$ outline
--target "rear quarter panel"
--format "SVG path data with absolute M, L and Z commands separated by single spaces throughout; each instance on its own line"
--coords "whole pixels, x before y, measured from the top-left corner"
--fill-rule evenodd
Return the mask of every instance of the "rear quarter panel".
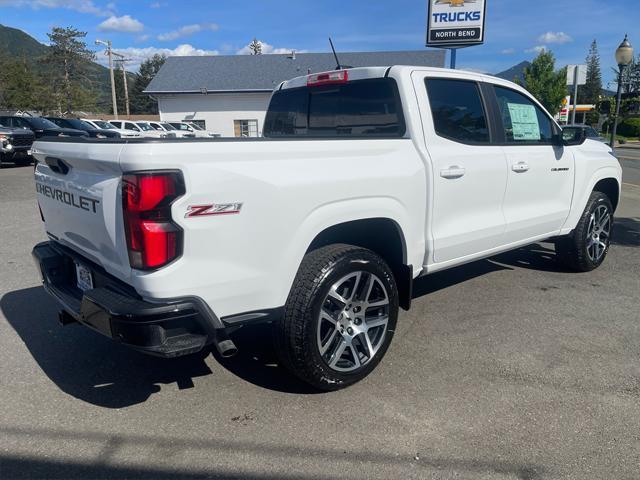
M 295 275 L 306 250 L 316 235 L 329 226 L 356 219 L 387 217 L 396 222 L 403 231 L 410 264 L 421 266 L 424 253 L 424 229 L 425 185 L 424 166 L 410 139 L 378 140 L 282 140 L 129 144 L 123 150 L 120 160 L 122 171 L 154 169 L 180 169 L 184 175 L 187 194 L 172 205 L 173 218 L 185 231 L 184 255 L 171 265 L 152 273 L 132 272 L 131 282 L 143 296 L 150 298 L 166 298 L 184 295 L 197 295 L 205 300 L 219 317 L 284 305 Z M 241 214 L 185 218 L 189 205 L 243 203 Z

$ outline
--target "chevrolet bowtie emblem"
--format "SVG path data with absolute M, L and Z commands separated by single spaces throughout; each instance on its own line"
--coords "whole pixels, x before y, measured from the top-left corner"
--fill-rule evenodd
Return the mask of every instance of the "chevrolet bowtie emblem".
M 436 0 L 436 4 L 449 4 L 451 8 L 452 7 L 461 7 L 465 5 L 465 3 L 475 3 L 476 0 Z

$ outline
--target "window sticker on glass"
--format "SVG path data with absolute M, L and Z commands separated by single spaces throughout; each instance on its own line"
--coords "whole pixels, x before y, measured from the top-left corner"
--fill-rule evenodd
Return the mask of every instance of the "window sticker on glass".
M 512 124 L 513 134 L 514 141 L 537 141 L 541 140 L 541 135 L 536 110 L 533 105 L 507 103 Z

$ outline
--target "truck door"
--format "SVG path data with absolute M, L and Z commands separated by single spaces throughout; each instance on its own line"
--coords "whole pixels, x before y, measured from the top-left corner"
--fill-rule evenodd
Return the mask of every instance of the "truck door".
M 559 232 L 569 213 L 573 194 L 574 174 L 574 157 L 569 148 L 555 144 L 553 136 L 558 129 L 548 114 L 531 99 L 522 93 L 510 88 L 494 85 L 493 89 L 497 103 L 498 116 L 501 117 L 501 130 L 499 134 L 505 136 L 501 141 L 508 163 L 508 178 L 504 204 L 504 213 L 506 222 L 505 243 L 508 244 L 547 235 L 551 236 Z
M 450 73 L 446 78 L 418 72 L 414 72 L 413 76 L 422 118 L 425 143 L 432 165 L 433 191 L 428 193 L 428 200 L 432 206 L 430 219 L 427 223 L 427 234 L 433 241 L 433 262 L 438 264 L 457 260 L 502 246 L 505 223 L 502 207 L 507 180 L 506 158 L 501 147 L 493 144 L 485 100 L 479 84 L 473 80 L 451 78 Z

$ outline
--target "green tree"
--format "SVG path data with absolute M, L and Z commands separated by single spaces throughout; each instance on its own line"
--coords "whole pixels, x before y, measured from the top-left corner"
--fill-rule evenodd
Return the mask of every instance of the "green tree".
M 249 45 L 249 51 L 250 49 L 252 55 L 258 55 L 262 54 L 262 45 L 260 41 L 258 41 L 255 37 Z
M 555 57 L 551 51 L 543 51 L 533 61 L 531 65 L 525 69 L 524 74 L 525 88 L 540 101 L 545 108 L 554 116 L 559 111 L 563 100 L 567 94 L 566 79 L 566 67 L 555 72 Z
M 593 40 L 586 60 L 587 66 L 587 76 L 586 83 L 580 90 L 582 102 L 580 103 L 597 104 L 602 93 L 602 75 L 600 63 L 600 58 L 596 40 Z
M 3 59 L 0 69 L 0 104 L 7 108 L 16 109 L 30 109 L 34 108 L 34 101 L 37 94 L 37 80 L 26 60 L 11 60 Z
M 95 57 L 94 53 L 88 49 L 83 39 L 88 34 L 71 27 L 64 28 L 53 27 L 51 33 L 47 34 L 50 41 L 50 47 L 44 61 L 53 67 L 54 75 L 54 87 L 61 109 L 68 111 L 73 111 L 74 107 L 86 109 L 87 105 L 82 105 L 90 101 L 91 96 L 90 89 L 85 86 L 90 83 L 85 75 L 89 64 Z
M 158 114 L 157 102 L 144 93 L 144 91 L 166 61 L 166 55 L 155 54 L 142 63 L 134 81 L 129 90 L 131 114 Z
M 53 96 L 50 86 L 43 77 L 35 72 L 31 64 L 25 59 L 10 59 L 4 58 L 0 60 L 0 106 L 9 109 L 36 110 L 42 112 L 48 112 L 54 107 Z

